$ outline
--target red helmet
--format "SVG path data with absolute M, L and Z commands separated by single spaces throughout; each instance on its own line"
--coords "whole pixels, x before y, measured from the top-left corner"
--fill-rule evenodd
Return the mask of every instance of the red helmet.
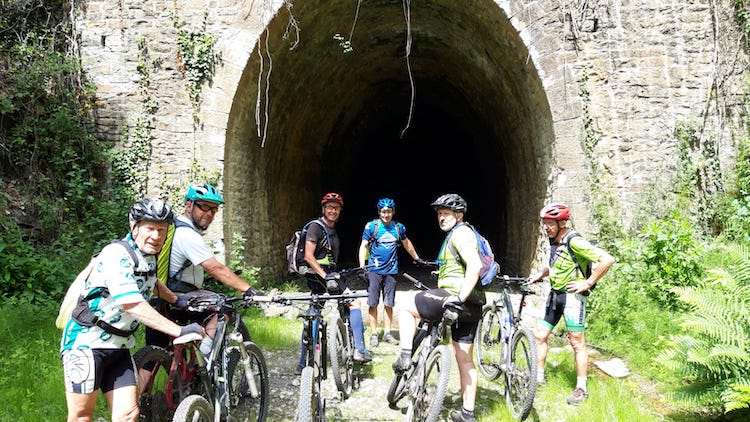
M 328 193 L 323 196 L 321 201 L 321 205 L 324 205 L 328 203 L 333 202 L 337 203 L 343 206 L 343 200 L 342 196 L 337 193 Z
M 544 219 L 563 220 L 570 220 L 570 212 L 569 207 L 563 204 L 554 203 L 545 206 L 540 212 L 540 218 Z

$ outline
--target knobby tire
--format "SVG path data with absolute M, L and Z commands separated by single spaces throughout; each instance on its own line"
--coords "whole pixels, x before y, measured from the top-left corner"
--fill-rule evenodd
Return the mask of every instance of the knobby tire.
M 447 390 L 450 374 L 451 354 L 446 345 L 438 345 L 432 350 L 425 363 L 423 377 L 417 391 L 410 392 L 412 401 L 410 407 L 407 411 L 407 420 L 417 422 L 438 422 L 443 403 Z
M 173 422 L 212 422 L 214 418 L 214 412 L 211 405 L 203 396 L 197 395 L 190 395 L 183 400 L 177 408 L 174 415 Z
M 300 386 L 298 404 L 295 417 L 295 422 L 317 422 L 323 420 L 322 414 L 322 410 L 319 405 L 320 401 L 320 392 L 314 376 L 314 367 L 308 366 L 304 368 L 300 377 Z
M 531 331 L 526 328 L 519 328 L 514 334 L 511 345 L 510 365 L 506 372 L 506 387 L 505 392 L 507 406 L 512 416 L 517 419 L 523 421 L 531 412 L 536 393 L 537 381 L 536 375 L 538 366 L 535 340 Z
M 245 341 L 244 346 L 248 355 L 250 375 L 254 380 L 259 394 L 257 398 L 251 397 L 245 366 L 241 361 L 241 354 L 238 348 L 232 347 L 228 353 L 227 368 L 227 377 L 229 389 L 229 414 L 226 421 L 265 421 L 267 414 L 270 399 L 269 394 L 269 378 L 265 360 L 259 347 L 251 342 Z
M 167 384 L 169 380 L 169 372 L 171 367 L 172 357 L 165 349 L 157 346 L 145 346 L 138 351 L 134 356 L 134 360 L 137 369 L 136 377 L 145 364 L 150 362 L 154 364 L 148 380 L 144 385 L 148 390 L 141 393 L 138 399 L 138 405 L 140 409 L 140 420 L 151 422 L 169 422 L 182 397 L 173 397 L 173 404 L 170 409 L 167 402 L 167 398 L 165 393 Z
M 475 338 L 475 363 L 481 374 L 486 378 L 490 380 L 496 380 L 501 374 L 500 366 L 502 358 L 502 349 L 503 343 L 501 335 L 501 326 L 502 322 L 497 313 L 489 306 L 485 306 L 483 310 L 482 317 L 477 327 L 477 332 Z
M 329 324 L 327 328 L 328 342 L 327 346 L 328 348 L 333 378 L 338 389 L 341 393 L 343 399 L 348 398 L 352 392 L 353 386 L 354 371 L 353 358 L 351 351 L 351 344 L 348 331 L 342 319 L 338 316 L 334 316 Z
M 398 374 L 395 374 L 389 386 L 387 394 L 387 400 L 391 408 L 395 408 L 396 405 L 400 399 L 404 397 L 406 390 L 406 373 L 402 373 Z

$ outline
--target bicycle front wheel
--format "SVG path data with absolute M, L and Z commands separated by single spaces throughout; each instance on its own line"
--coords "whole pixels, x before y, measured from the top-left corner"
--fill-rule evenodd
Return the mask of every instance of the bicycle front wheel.
M 342 319 L 338 316 L 334 316 L 328 325 L 328 342 L 327 346 L 329 354 L 333 378 L 338 390 L 341 392 L 343 399 L 348 398 L 352 392 L 353 384 L 353 359 L 349 333 Z
M 304 368 L 300 377 L 300 386 L 298 402 L 295 418 L 295 422 L 318 422 L 324 420 L 323 414 L 322 403 L 319 387 L 314 376 L 314 367 L 308 366 Z
M 230 349 L 227 367 L 228 393 L 228 414 L 227 421 L 256 421 L 260 422 L 266 420 L 269 401 L 269 379 L 265 360 L 259 347 L 253 343 L 246 340 L 244 347 L 248 356 L 248 362 L 241 362 L 241 352 L 237 346 Z M 251 383 L 255 385 L 256 394 L 253 398 Z
M 437 422 L 439 417 L 447 390 L 449 380 L 451 360 L 451 354 L 446 345 L 438 345 L 430 354 L 425 362 L 423 376 L 416 390 L 411 392 L 411 402 L 407 411 L 407 421 L 414 421 Z
M 198 395 L 190 395 L 183 400 L 177 408 L 174 415 L 173 422 L 212 422 L 214 418 L 214 414 L 213 409 L 209 402 L 202 396 Z
M 506 371 L 506 386 L 505 393 L 507 405 L 512 416 L 519 420 L 524 420 L 529 414 L 532 408 L 535 397 L 537 382 L 537 355 L 534 337 L 530 330 L 520 327 L 514 334 L 511 343 L 510 364 Z
M 407 382 L 406 375 L 405 373 L 398 373 L 400 374 L 395 374 L 389 386 L 387 394 L 387 400 L 391 408 L 396 408 L 395 407 L 398 402 L 405 394 Z
M 172 359 L 171 355 L 163 348 L 156 346 L 144 346 L 134 356 L 139 382 L 139 392 L 138 403 L 140 410 L 140 420 L 151 422 L 169 422 L 181 398 L 176 395 L 168 399 L 166 394 Z
M 501 320 L 491 306 L 484 306 L 482 317 L 478 324 L 475 339 L 475 363 L 481 374 L 489 380 L 494 380 L 498 378 L 501 373 L 500 366 L 502 358 L 502 349 L 503 343 L 501 335 Z

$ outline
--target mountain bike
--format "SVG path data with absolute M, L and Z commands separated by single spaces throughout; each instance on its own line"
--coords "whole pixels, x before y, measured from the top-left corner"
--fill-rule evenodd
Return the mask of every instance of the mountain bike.
M 412 364 L 407 371 L 395 374 L 388 389 L 387 398 L 391 408 L 395 408 L 398 402 L 408 394 L 409 400 L 405 421 L 433 422 L 437 421 L 441 410 L 448 386 L 451 362 L 451 352 L 446 345 L 440 344 L 445 333 L 445 328 L 453 323 L 459 317 L 459 310 L 452 307 L 446 307 L 442 317 L 439 321 L 428 321 L 422 317 L 415 333 L 412 349 Z M 422 283 L 408 274 L 404 273 L 404 277 L 411 281 L 415 287 L 421 290 L 429 290 Z
M 498 379 L 502 375 L 501 382 L 505 384 L 504 393 L 507 406 L 512 416 L 519 420 L 524 420 L 529 414 L 533 406 L 536 389 L 537 355 L 534 337 L 530 330 L 521 326 L 521 314 L 525 305 L 525 296 L 535 293 L 526 287 L 530 284 L 528 278 L 499 275 L 495 278 L 500 281 L 502 288 L 500 296 L 484 306 L 475 338 L 475 362 L 481 373 L 490 380 Z M 510 298 L 512 285 L 517 285 L 522 296 L 516 312 Z
M 146 346 L 136 353 L 134 359 L 138 369 L 151 367 L 148 378 L 142 387 L 139 399 L 142 415 L 141 420 L 155 421 L 214 420 L 203 411 L 200 418 L 185 409 L 207 403 L 212 415 L 217 412 L 220 420 L 240 420 L 265 421 L 269 400 L 269 379 L 264 357 L 259 347 L 249 339 L 249 334 L 242 321 L 240 307 L 248 307 L 255 301 L 251 298 L 231 297 L 205 290 L 198 290 L 186 294 L 189 303 L 188 310 L 198 312 L 211 312 L 210 318 L 217 316 L 217 326 L 212 348 L 206 357 L 200 352 L 199 347 L 202 337 L 198 335 L 188 335 L 174 339 L 168 350 L 157 346 Z M 194 396 L 201 396 L 205 402 Z

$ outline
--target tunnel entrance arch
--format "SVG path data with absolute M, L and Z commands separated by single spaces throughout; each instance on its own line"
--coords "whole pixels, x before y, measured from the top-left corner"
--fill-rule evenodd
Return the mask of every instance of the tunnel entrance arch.
M 328 190 L 342 193 L 346 202 L 338 228 L 342 240 L 342 264 L 353 263 L 364 223 L 376 216 L 375 201 L 385 195 L 397 201 L 396 219 L 406 224 L 409 236 L 424 257 L 435 257 L 443 237 L 429 203 L 438 195 L 449 191 L 461 194 L 469 203 L 467 219 L 483 232 L 495 249 L 506 273 L 525 273 L 536 251 L 539 230 L 537 212 L 547 194 L 554 135 L 549 102 L 528 50 L 500 6 L 490 0 L 465 3 L 446 0 L 413 5 L 411 12 L 412 50 L 409 58 L 416 91 L 411 124 L 401 137 L 409 115 L 411 92 L 404 53 L 408 34 L 401 2 L 363 3 L 354 35 L 352 52 L 344 54 L 332 35 L 349 27 L 353 13 L 351 2 L 335 1 L 315 5 L 295 4 L 295 13 L 305 24 L 299 45 L 291 51 L 282 35 L 288 22 L 282 13 L 268 24 L 268 42 L 274 63 L 270 81 L 267 139 L 264 148 L 259 144 L 255 117 L 259 74 L 268 70 L 269 62 L 261 69 L 258 52 L 251 55 L 238 86 L 229 117 L 226 142 L 224 183 L 227 200 L 225 233 L 241 232 L 248 241 L 245 249 L 250 262 L 280 276 L 283 272 L 283 246 L 292 232 L 308 220 L 320 214 L 319 197 Z

